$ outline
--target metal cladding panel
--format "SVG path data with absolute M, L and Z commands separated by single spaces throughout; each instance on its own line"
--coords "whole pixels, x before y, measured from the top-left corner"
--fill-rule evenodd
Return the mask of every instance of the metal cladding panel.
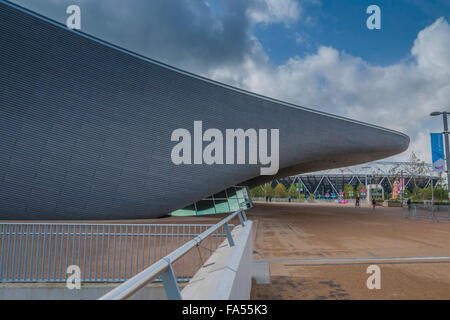
M 382 158 L 405 150 L 409 142 L 409 137 L 392 131 L 290 105 L 235 89 L 175 69 L 136 55 L 50 21 L 0 0 L 0 219 L 110 219 L 159 217 L 233 185 L 247 182 L 251 185 L 266 180 L 272 180 L 274 176 L 260 176 L 260 165 L 174 165 L 171 160 L 171 151 L 175 143 L 170 141 L 172 132 L 179 127 L 193 131 L 193 121 L 202 120 L 204 129 L 215 128 L 222 130 L 240 128 L 280 129 L 280 171 L 276 177 L 351 164 Z

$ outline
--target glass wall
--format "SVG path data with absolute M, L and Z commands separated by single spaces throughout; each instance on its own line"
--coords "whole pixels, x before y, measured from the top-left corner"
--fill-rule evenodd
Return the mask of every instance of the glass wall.
M 246 209 L 252 208 L 253 206 L 248 188 L 244 186 L 234 186 L 201 200 L 182 209 L 177 210 L 171 213 L 172 216 L 183 216 L 202 215 L 224 213 L 234 212 L 241 208 Z

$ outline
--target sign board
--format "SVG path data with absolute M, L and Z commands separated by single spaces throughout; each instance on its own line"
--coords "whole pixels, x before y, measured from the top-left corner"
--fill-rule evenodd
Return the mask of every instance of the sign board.
M 352 197 L 353 195 L 353 191 L 349 191 L 349 196 Z
M 445 170 L 445 162 L 443 138 L 441 133 L 431 133 L 431 139 L 432 159 L 433 171 L 440 172 L 446 171 Z

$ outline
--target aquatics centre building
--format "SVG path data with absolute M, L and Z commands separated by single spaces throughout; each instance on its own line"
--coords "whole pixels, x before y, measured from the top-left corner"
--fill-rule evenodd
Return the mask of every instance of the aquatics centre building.
M 49 219 L 55 220 L 76 219 L 128 219 L 160 217 L 184 208 L 184 214 L 215 213 L 233 211 L 241 205 L 251 205 L 247 189 L 277 179 L 304 173 L 359 164 L 388 157 L 406 150 L 409 144 L 408 136 L 395 131 L 276 100 L 222 84 L 164 64 L 78 31 L 4 0 L 0 0 L 0 219 L 30 220 Z M 224 147 L 229 129 L 242 130 L 248 153 L 242 157 L 227 146 L 221 149 L 224 153 L 221 159 L 215 151 L 213 162 L 205 155 L 212 136 L 217 140 L 222 132 Z M 174 160 L 174 147 L 191 132 L 193 137 L 183 141 L 193 146 L 191 151 L 186 150 Z M 278 153 L 276 167 L 271 174 L 264 173 L 269 153 Z M 260 141 L 271 142 L 276 135 L 278 145 L 264 146 Z M 253 152 L 251 144 L 253 137 L 257 144 Z

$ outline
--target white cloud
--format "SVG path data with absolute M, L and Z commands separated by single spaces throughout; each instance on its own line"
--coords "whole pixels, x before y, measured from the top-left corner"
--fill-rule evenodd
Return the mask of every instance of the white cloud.
M 450 26 L 445 19 L 440 18 L 419 33 L 411 51 L 411 58 L 409 62 L 401 62 L 383 67 L 369 64 L 362 59 L 347 54 L 330 47 L 320 47 L 315 54 L 304 57 L 293 57 L 281 66 L 271 66 L 261 46 L 255 46 L 253 52 L 245 57 L 241 65 L 223 66 L 209 71 L 209 76 L 221 81 L 252 91 L 307 107 L 318 109 L 398 130 L 409 134 L 411 138 L 411 147 L 407 153 L 396 158 L 407 159 L 412 150 L 424 160 L 431 161 L 429 147 L 429 131 L 441 132 L 440 122 L 434 122 L 431 127 L 429 113 L 437 108 L 450 107 Z
M 248 9 L 248 13 L 251 19 L 255 23 L 266 23 L 283 22 L 287 24 L 298 19 L 300 15 L 301 9 L 298 2 L 294 0 L 257 0 L 254 6 L 253 6 Z

